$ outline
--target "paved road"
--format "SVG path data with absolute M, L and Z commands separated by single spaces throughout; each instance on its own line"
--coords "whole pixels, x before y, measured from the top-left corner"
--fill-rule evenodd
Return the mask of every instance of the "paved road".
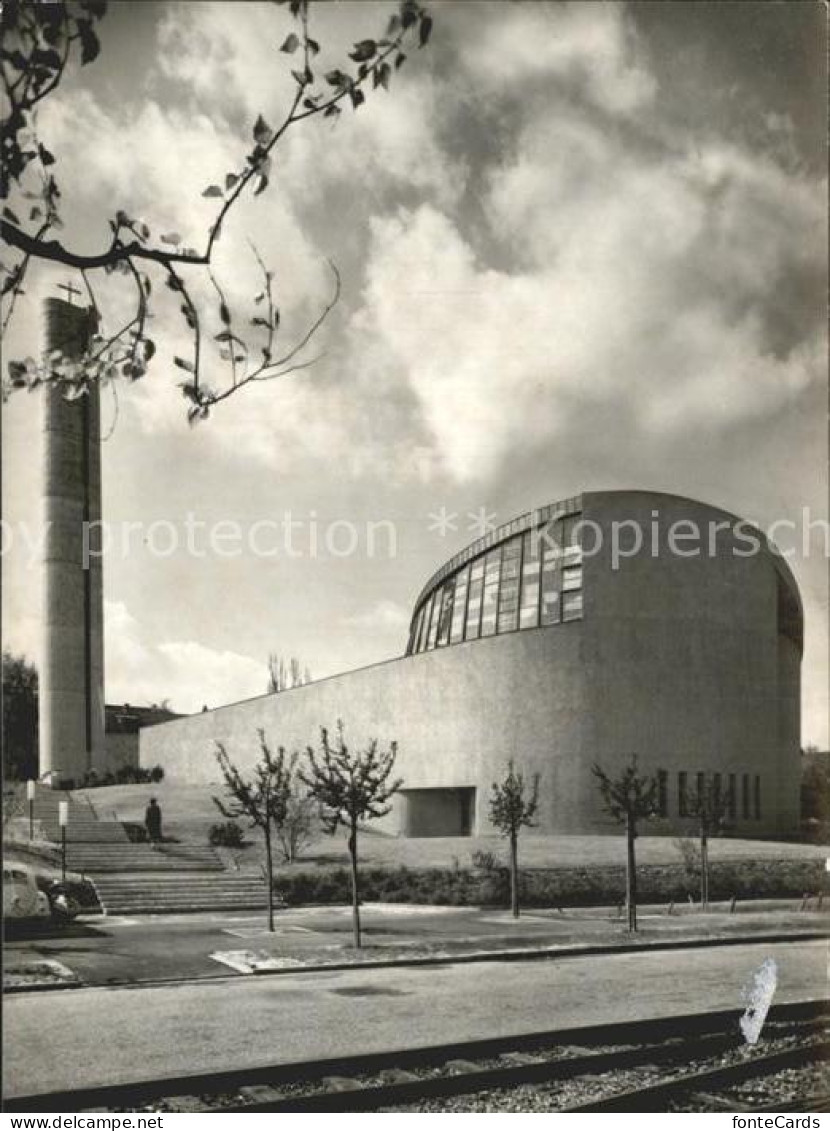
M 216 953 L 245 949 L 313 964 L 351 958 L 351 910 L 347 907 L 306 907 L 280 910 L 275 932 L 268 934 L 263 914 L 216 914 L 145 916 L 134 918 L 91 917 L 51 934 L 6 941 L 6 971 L 46 958 L 60 960 L 86 984 L 100 986 L 227 976 L 231 968 L 212 957 Z M 378 958 L 399 956 L 402 947 L 428 954 L 446 955 L 449 960 L 460 952 L 581 943 L 618 944 L 631 941 L 615 909 L 529 910 L 516 922 L 507 911 L 492 909 L 367 904 L 363 909 L 364 941 Z M 713 908 L 705 915 L 680 907 L 669 917 L 666 907 L 640 909 L 641 943 L 695 936 L 774 934 L 779 932 L 830 930 L 829 915 L 799 911 L 799 901 L 759 902 L 741 904 L 735 914 Z
M 768 956 L 775 957 L 779 967 L 778 1001 L 803 999 L 827 994 L 827 943 L 790 943 L 771 946 L 760 944 L 661 954 L 644 953 L 553 961 L 522 961 L 422 968 L 296 974 L 146 988 L 94 988 L 12 996 L 4 1002 L 4 1092 L 8 1096 L 89 1085 L 418 1045 L 709 1009 L 741 1008 L 740 989 Z

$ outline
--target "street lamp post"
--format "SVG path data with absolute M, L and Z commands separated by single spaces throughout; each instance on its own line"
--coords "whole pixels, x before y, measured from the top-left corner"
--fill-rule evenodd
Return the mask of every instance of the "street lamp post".
M 35 793 L 35 780 L 27 780 L 27 794 L 29 821 L 29 836 L 30 842 L 33 841 L 34 809 Z
M 68 801 L 61 801 L 59 804 L 59 823 L 61 830 L 61 854 L 62 882 L 65 883 L 66 879 L 66 834 L 69 818 L 69 810 Z

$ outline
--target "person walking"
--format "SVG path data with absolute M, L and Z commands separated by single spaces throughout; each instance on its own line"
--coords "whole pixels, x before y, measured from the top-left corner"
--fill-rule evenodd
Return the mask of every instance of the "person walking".
M 154 850 L 162 840 L 162 812 L 154 796 L 150 801 L 145 812 L 145 826 L 150 844 Z

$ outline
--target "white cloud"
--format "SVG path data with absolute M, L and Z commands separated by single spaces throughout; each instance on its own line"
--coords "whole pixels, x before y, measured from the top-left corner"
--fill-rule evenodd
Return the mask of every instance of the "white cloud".
M 397 602 L 387 599 L 380 599 L 375 605 L 363 611 L 344 618 L 344 624 L 350 627 L 378 631 L 401 629 L 409 625 L 410 617 L 410 612 Z
M 195 712 L 205 704 L 212 707 L 265 693 L 267 679 L 266 665 L 248 656 L 227 650 L 217 651 L 195 641 L 152 641 L 123 602 L 105 601 L 105 639 L 106 697 L 108 702 L 148 703 L 169 700 L 174 711 Z
M 462 56 L 471 72 L 487 87 L 512 95 L 536 79 L 559 80 L 601 108 L 612 113 L 628 114 L 649 103 L 656 93 L 656 82 L 641 58 L 641 49 L 623 6 L 619 4 L 498 4 L 495 18 L 480 21 L 478 29 L 469 21 L 462 47 Z
M 824 218 L 821 187 L 712 138 L 658 161 L 591 125 L 578 113 L 563 112 L 553 120 L 530 119 L 518 141 L 516 156 L 491 172 L 485 204 L 493 229 L 511 253 L 513 268 L 494 270 L 481 260 L 452 218 L 427 205 L 375 220 L 364 304 L 353 325 L 408 376 L 445 471 L 460 481 L 496 474 L 513 452 L 565 437 L 578 448 L 592 438 L 573 432 L 574 410 L 623 402 L 642 435 L 700 427 L 721 429 L 775 412 L 823 378 L 823 324 L 789 292 L 803 293 L 805 280 L 821 286 Z

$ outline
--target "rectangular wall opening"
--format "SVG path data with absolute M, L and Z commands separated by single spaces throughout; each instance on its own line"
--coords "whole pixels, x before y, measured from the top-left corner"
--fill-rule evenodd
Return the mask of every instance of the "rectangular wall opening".
M 457 837 L 473 835 L 475 820 L 475 797 L 476 791 L 474 787 L 453 788 L 405 789 L 400 792 L 403 802 L 401 828 L 402 835 L 409 837 Z

